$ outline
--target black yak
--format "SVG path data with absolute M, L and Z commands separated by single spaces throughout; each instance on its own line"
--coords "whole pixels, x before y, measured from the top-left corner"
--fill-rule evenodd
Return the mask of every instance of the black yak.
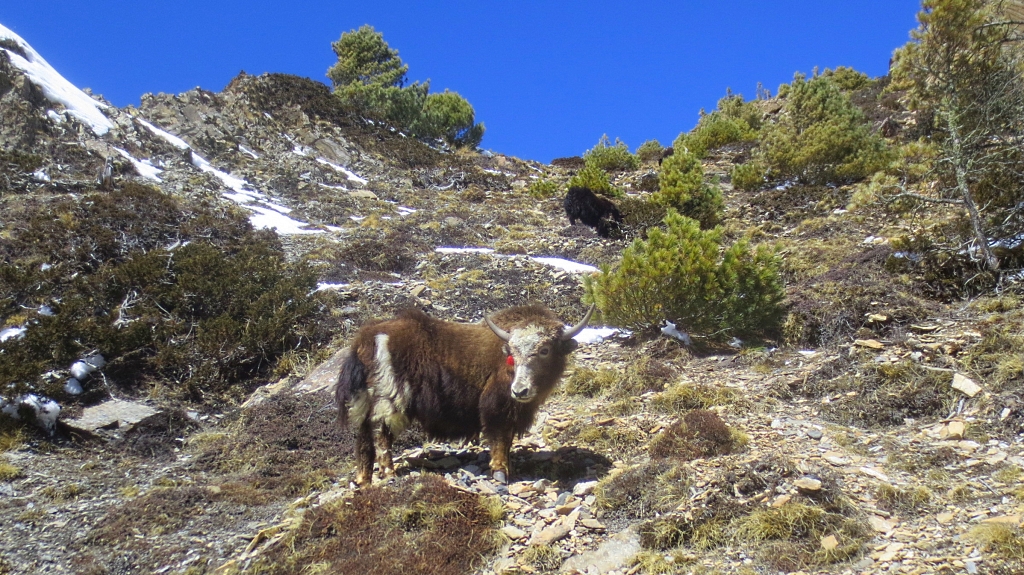
M 599 196 L 586 187 L 570 187 L 563 203 L 565 211 L 571 225 L 575 225 L 577 220 L 590 227 L 594 228 L 600 237 L 609 238 L 613 232 L 617 232 L 622 221 L 622 216 L 615 204 L 608 199 Z

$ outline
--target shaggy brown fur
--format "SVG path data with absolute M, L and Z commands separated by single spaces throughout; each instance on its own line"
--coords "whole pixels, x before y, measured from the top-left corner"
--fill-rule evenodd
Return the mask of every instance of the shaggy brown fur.
M 590 316 L 569 331 L 551 310 L 538 305 L 506 309 L 491 316 L 492 322 L 510 338 L 506 342 L 484 323 L 468 324 L 441 321 L 416 310 L 406 310 L 393 319 L 366 324 L 357 332 L 341 370 L 335 394 L 342 422 L 351 418 L 357 434 L 357 483 L 364 486 L 371 482 L 374 459 L 378 460 L 382 477 L 393 474 L 391 447 L 394 433 L 400 432 L 410 421 L 418 421 L 429 436 L 439 439 L 470 439 L 482 434 L 491 447 L 491 469 L 497 479 L 506 480 L 509 452 L 514 435 L 524 433 L 532 424 L 538 408 L 550 394 L 565 369 L 567 355 L 577 347 L 572 337 L 583 327 Z

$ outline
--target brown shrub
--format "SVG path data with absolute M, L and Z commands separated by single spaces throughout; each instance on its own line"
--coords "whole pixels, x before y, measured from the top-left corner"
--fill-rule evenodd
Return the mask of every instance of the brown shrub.
M 375 486 L 359 491 L 350 499 L 319 507 L 307 513 L 301 525 L 262 558 L 258 570 L 272 575 L 299 572 L 306 566 L 316 564 L 333 573 L 372 573 L 382 575 L 432 574 L 445 575 L 474 572 L 484 558 L 496 549 L 498 541 L 494 527 L 495 518 L 482 503 L 480 496 L 455 489 L 440 478 L 430 475 L 417 478 L 406 478 L 391 486 Z
M 675 422 L 651 442 L 649 449 L 651 457 L 656 459 L 677 458 L 686 460 L 730 453 L 739 447 L 743 443 L 715 412 L 700 409 L 691 411 Z

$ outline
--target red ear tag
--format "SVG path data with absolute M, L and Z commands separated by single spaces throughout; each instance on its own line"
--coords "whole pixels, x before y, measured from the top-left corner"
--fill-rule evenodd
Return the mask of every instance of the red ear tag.
M 506 361 L 507 365 L 510 366 L 514 366 L 514 359 L 512 355 L 508 355 Z

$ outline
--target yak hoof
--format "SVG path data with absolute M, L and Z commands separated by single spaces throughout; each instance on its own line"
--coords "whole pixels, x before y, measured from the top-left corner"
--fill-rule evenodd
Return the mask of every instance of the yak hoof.
M 507 480 L 506 473 L 500 470 L 498 470 L 493 473 L 493 478 L 497 483 L 502 484 L 507 484 Z

